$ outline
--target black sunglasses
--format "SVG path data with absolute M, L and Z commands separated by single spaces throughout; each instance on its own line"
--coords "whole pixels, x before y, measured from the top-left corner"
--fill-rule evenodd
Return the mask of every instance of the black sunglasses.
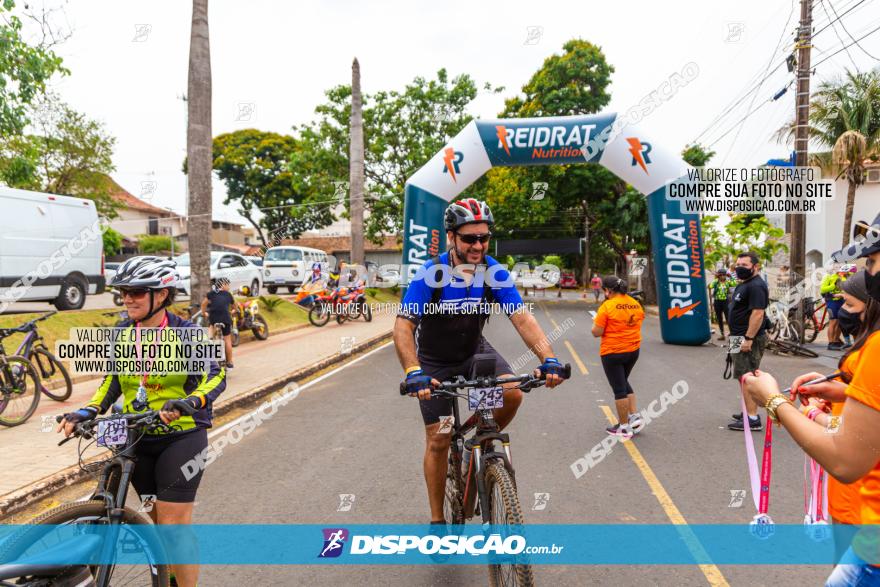
M 492 233 L 478 234 L 466 234 L 456 233 L 459 238 L 466 244 L 475 244 L 478 242 L 484 244 L 488 242 L 492 236 Z
M 120 288 L 120 293 L 123 298 L 129 296 L 134 299 L 138 299 L 142 298 L 148 294 L 150 290 L 146 288 L 126 288 L 124 289 Z

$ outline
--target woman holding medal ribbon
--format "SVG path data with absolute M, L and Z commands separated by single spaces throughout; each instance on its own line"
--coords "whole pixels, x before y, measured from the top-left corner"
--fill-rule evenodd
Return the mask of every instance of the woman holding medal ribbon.
M 836 259 L 867 257 L 864 283 L 869 299 L 862 314 L 861 333 L 841 363 L 841 370 L 831 378 L 819 377 L 817 372 L 804 375 L 793 381 L 791 396 L 781 394 L 777 382 L 770 374 L 757 371 L 743 376 L 743 392 L 767 409 L 768 417 L 785 428 L 806 453 L 838 481 L 844 484 L 860 483 L 858 503 L 858 522 L 862 526 L 826 583 L 830 587 L 849 585 L 880 586 L 880 462 L 880 214 L 871 226 L 862 226 L 862 238 L 832 256 Z M 809 404 L 812 398 L 843 404 L 840 415 L 834 416 L 823 426 L 817 413 L 812 420 L 792 404 L 794 395 L 800 395 L 802 403 Z M 831 379 L 843 378 L 843 384 Z
M 132 341 L 137 365 L 145 368 L 138 372 L 108 373 L 85 408 L 65 415 L 58 431 L 70 437 L 77 423 L 92 419 L 105 412 L 121 396 L 124 401 L 123 412 L 130 413 L 158 409 L 163 422 L 175 426 L 172 433 L 145 435 L 133 446 L 137 459 L 131 482 L 140 496 L 155 496 L 156 502 L 149 514 L 157 524 L 186 525 L 191 523 L 194 499 L 203 471 L 191 471 L 186 465 L 207 448 L 207 429 L 211 427 L 212 404 L 225 388 L 225 370 L 212 360 L 207 371 L 197 373 L 157 372 L 152 368 L 156 356 L 167 357 L 168 353 L 157 352 L 156 346 L 182 344 L 176 335 L 177 329 L 199 327 L 167 311 L 174 299 L 179 277 L 174 260 L 150 256 L 131 258 L 121 266 L 109 285 L 120 291 L 130 319 L 120 325 L 119 342 Z M 198 565 L 172 565 L 173 576 L 180 587 L 195 587 L 198 576 Z

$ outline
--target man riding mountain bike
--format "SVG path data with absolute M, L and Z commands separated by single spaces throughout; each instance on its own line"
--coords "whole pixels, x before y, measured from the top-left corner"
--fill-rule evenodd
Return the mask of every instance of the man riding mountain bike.
M 207 371 L 199 373 L 157 373 L 149 365 L 143 372 L 129 372 L 106 375 L 97 391 L 85 407 L 65 415 L 58 431 L 70 437 L 77 423 L 92 419 L 108 410 L 119 397 L 124 398 L 123 413 L 132 413 L 158 409 L 162 422 L 175 428 L 173 432 L 161 434 L 146 434 L 133 446 L 137 462 L 132 477 L 132 484 L 140 496 L 156 496 L 156 502 L 149 514 L 157 524 L 186 525 L 191 523 L 196 492 L 202 476 L 201 469 L 190 476 L 185 473 L 186 465 L 208 447 L 207 429 L 211 427 L 213 403 L 226 387 L 225 370 L 212 361 Z M 139 362 L 147 357 L 151 345 L 181 345 L 175 333 L 180 329 L 198 327 L 166 310 L 174 301 L 179 278 L 175 261 L 154 256 L 142 256 L 130 259 L 121 266 L 109 285 L 120 291 L 130 319 L 122 323 L 119 340 L 133 341 Z M 178 585 L 185 587 L 197 585 L 198 565 L 171 565 Z M 175 329 L 160 339 L 144 342 L 140 328 Z
M 563 365 L 557 360 L 542 329 L 534 317 L 525 311 L 522 299 L 506 269 L 486 253 L 494 221 L 488 205 L 471 197 L 451 204 L 445 212 L 444 223 L 450 250 L 424 263 L 410 282 L 394 327 L 394 340 L 399 360 L 406 373 L 405 382 L 407 393 L 418 398 L 425 426 L 426 442 L 423 466 L 433 524 L 446 524 L 443 508 L 447 460 L 451 435 L 439 432 L 441 418 L 452 415 L 452 399 L 431 397 L 432 387 L 458 375 L 469 376 L 474 354 L 486 353 L 495 355 L 495 374 L 498 378 L 515 374 L 504 359 L 481 334 L 489 315 L 491 302 L 498 301 L 525 343 L 543 361 L 535 376 L 546 375 L 546 385 L 551 388 L 562 382 Z M 512 421 L 522 400 L 522 392 L 513 384 L 504 386 L 503 407 L 494 410 L 494 418 L 502 430 Z

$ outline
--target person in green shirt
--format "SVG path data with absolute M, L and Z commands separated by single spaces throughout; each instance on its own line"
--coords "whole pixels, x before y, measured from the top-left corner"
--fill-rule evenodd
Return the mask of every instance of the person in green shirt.
M 716 272 L 716 279 L 709 286 L 709 290 L 710 296 L 713 301 L 714 312 L 719 326 L 719 335 L 718 340 L 725 340 L 724 327 L 724 320 L 727 313 L 729 295 L 735 286 L 735 282 L 729 279 L 726 271 L 721 269 Z

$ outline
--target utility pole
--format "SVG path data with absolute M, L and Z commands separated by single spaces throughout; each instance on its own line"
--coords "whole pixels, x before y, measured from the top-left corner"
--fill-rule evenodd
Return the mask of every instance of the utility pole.
M 355 58 L 352 65 L 352 102 L 350 126 L 350 206 L 351 230 L 350 261 L 355 264 L 365 265 L 364 250 L 364 236 L 363 217 L 365 172 L 364 168 L 365 164 L 363 127 L 362 100 L 360 81 L 360 69 L 358 60 Z
M 798 168 L 808 166 L 809 123 L 811 60 L 812 0 L 801 0 L 801 11 L 800 24 L 796 46 L 798 50 L 797 66 L 796 121 L 795 146 L 796 159 L 795 164 Z M 792 272 L 803 278 L 805 271 L 805 216 L 801 214 L 790 214 L 791 233 L 790 268 Z
M 812 16 L 812 0 L 801 0 L 800 24 L 796 46 L 798 51 L 797 64 L 796 100 L 795 166 L 804 168 L 808 164 L 809 123 L 811 60 Z M 803 279 L 805 275 L 805 214 L 790 214 L 790 273 L 798 279 Z M 796 318 L 803 326 L 803 305 L 799 303 L 796 308 Z

